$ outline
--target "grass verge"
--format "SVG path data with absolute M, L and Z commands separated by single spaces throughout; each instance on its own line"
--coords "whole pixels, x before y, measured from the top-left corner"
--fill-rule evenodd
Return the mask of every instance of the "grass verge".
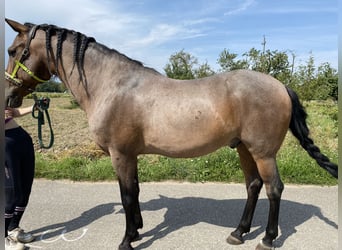
M 195 182 L 244 182 L 243 174 L 239 166 L 239 158 L 235 151 L 228 148 L 223 148 L 213 153 L 202 157 L 187 159 L 173 159 L 156 155 L 148 155 L 139 157 L 139 177 L 141 182 L 158 181 L 173 180 Z M 81 156 L 70 156 L 57 159 L 51 155 L 45 155 L 37 154 L 36 173 L 36 178 L 61 179 L 68 179 L 76 181 L 101 181 L 116 180 L 116 175 L 112 167 L 109 157 L 102 157 L 93 159 Z M 326 171 L 321 169 L 314 160 L 310 159 L 303 150 L 295 148 L 282 150 L 278 158 L 279 171 L 282 179 L 285 183 L 327 185 L 337 185 L 337 180 L 331 177 Z

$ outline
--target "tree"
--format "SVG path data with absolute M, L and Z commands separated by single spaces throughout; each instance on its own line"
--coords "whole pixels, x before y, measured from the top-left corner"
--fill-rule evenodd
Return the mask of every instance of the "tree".
M 274 77 L 284 83 L 287 84 L 291 81 L 292 75 L 294 65 L 294 55 L 292 54 L 293 59 L 292 64 L 289 62 L 289 58 L 288 54 L 284 51 L 280 51 L 276 50 L 272 51 L 271 50 L 261 51 L 253 48 L 248 52 L 244 54 L 247 58 L 249 69 L 261 72 L 272 75 Z
M 291 86 L 298 94 L 301 98 L 301 99 L 308 100 L 312 99 L 314 97 L 315 87 L 316 87 L 315 68 L 314 58 L 311 54 L 308 60 L 305 65 L 300 65 L 295 73 L 295 78 L 293 84 L 291 84 Z
M 50 81 L 40 84 L 37 85 L 36 90 L 38 92 L 64 92 L 66 89 L 64 85 L 60 82 L 57 82 L 53 80 L 50 80 Z
M 193 56 L 186 52 L 185 53 L 183 48 L 182 50 L 170 56 L 169 61 L 165 67 L 164 66 L 164 70 L 167 76 L 171 78 L 178 79 L 193 79 L 195 78 L 194 71 L 194 66 L 197 64 L 198 60 Z
M 201 78 L 209 76 L 215 74 L 215 73 L 211 68 L 207 62 L 200 65 L 198 63 L 198 59 L 190 54 L 182 50 L 175 53 L 170 57 L 169 61 L 164 68 L 164 70 L 167 76 L 174 79 L 190 79 Z
M 293 59 L 292 64 L 288 61 L 289 57 L 286 52 L 280 52 L 276 50 L 272 51 L 268 50 L 261 51 L 253 48 L 247 52 L 242 55 L 246 58 L 242 60 L 237 59 L 238 55 L 234 53 L 230 53 L 226 48 L 220 53 L 219 58 L 217 62 L 221 67 L 221 71 L 229 71 L 237 69 L 249 69 L 269 74 L 281 81 L 287 84 L 291 81 L 294 64 L 294 55 L 292 54 Z
M 199 67 L 194 70 L 195 79 L 196 78 L 202 78 L 210 76 L 215 74 L 215 71 L 212 70 L 210 66 L 206 61 L 205 63 L 200 65 Z
M 268 60 L 268 56 L 269 58 L 270 56 L 269 50 L 266 54 L 254 48 L 252 48 L 247 52 L 242 55 L 245 56 L 246 56 L 248 61 L 249 69 L 264 73 L 268 74 L 270 71 L 270 60 Z
M 217 62 L 221 67 L 221 71 L 230 71 L 238 69 L 247 69 L 249 66 L 247 61 L 245 60 L 236 60 L 236 59 L 238 55 L 234 53 L 230 53 L 229 50 L 225 49 L 220 53 L 218 61 Z
M 300 65 L 294 75 L 295 75 L 293 84 L 290 85 L 299 95 L 302 99 L 307 100 L 325 100 L 329 98 L 336 100 L 338 100 L 338 75 L 336 70 L 332 68 L 328 62 L 323 63 L 316 68 L 313 55 L 311 54 L 308 60 L 305 65 Z
M 329 98 L 336 100 L 338 99 L 338 77 L 337 70 L 333 69 L 327 62 L 316 67 L 313 55 L 311 54 L 306 64 L 295 67 L 295 60 L 296 56 L 293 52 L 273 50 L 265 50 L 266 41 L 264 39 L 264 46 L 262 51 L 254 48 L 243 54 L 243 59 L 239 59 L 238 54 L 232 53 L 227 49 L 224 49 L 219 55 L 217 62 L 221 68 L 219 72 L 229 71 L 239 69 L 248 69 L 257 71 L 272 75 L 274 77 L 297 92 L 301 99 L 306 100 L 325 100 Z M 169 62 L 164 68 L 167 76 L 171 78 L 180 79 L 190 79 L 206 77 L 215 74 L 208 63 L 199 64 L 197 58 L 182 50 L 171 55 Z
M 318 88 L 315 95 L 316 99 L 324 99 L 331 98 L 335 100 L 338 100 L 338 77 L 337 70 L 333 69 L 328 62 L 325 62 L 318 67 L 317 78 L 317 84 Z
M 294 60 L 292 60 L 292 65 L 290 64 L 288 56 L 286 52 L 280 52 L 276 50 L 274 51 L 268 51 L 267 53 L 271 54 L 269 58 L 270 62 L 269 71 L 268 73 L 277 79 L 286 84 L 289 83 L 292 77 L 292 69 L 294 66 Z

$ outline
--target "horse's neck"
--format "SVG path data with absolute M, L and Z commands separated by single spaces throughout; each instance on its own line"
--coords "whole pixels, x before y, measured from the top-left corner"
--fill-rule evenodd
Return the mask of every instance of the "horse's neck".
M 95 101 L 100 97 L 102 98 L 108 95 L 115 95 L 116 82 L 121 82 L 121 79 L 130 75 L 129 66 L 122 71 L 122 62 L 114 56 L 110 54 L 105 54 L 96 50 L 96 46 L 89 46 L 85 52 L 84 59 L 84 64 L 79 67 L 74 61 L 73 54 L 73 44 L 65 42 L 62 54 L 61 64 L 59 62 L 58 73 L 59 77 L 70 91 L 83 110 L 93 109 L 92 105 L 96 105 Z
M 84 58 L 84 64 L 79 66 L 73 57 L 73 44 L 66 41 L 63 44 L 62 56 L 59 59 L 58 68 L 57 72 L 59 77 L 64 84 L 70 91 L 83 110 L 87 110 L 87 109 L 90 104 L 90 98 L 95 94 L 93 90 L 96 83 L 96 72 L 99 70 L 96 68 L 101 67 L 101 62 L 94 64 L 89 65 L 90 57 L 86 51 Z

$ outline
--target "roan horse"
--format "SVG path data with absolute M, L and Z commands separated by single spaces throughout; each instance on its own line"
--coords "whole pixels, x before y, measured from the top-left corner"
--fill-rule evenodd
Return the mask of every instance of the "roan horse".
M 6 19 L 7 23 L 18 33 L 12 45 L 8 48 L 9 60 L 6 72 L 7 85 L 5 102 L 7 106 L 17 107 L 21 105 L 23 97 L 33 91 L 40 82 L 49 80 L 52 75 L 57 75 L 71 92 L 87 115 L 90 130 L 96 143 L 110 155 L 113 165 L 116 169 L 126 218 L 126 232 L 118 249 L 132 249 L 131 242 L 139 238 L 138 229 L 142 228 L 143 224 L 138 198 L 139 190 L 137 167 L 137 155 L 142 154 L 159 154 L 171 157 L 194 157 L 206 154 L 225 146 L 237 148 L 245 178 L 248 197 L 240 223 L 227 239 L 229 244 L 241 244 L 245 233 L 249 232 L 259 193 L 264 183 L 269 201 L 269 216 L 265 235 L 256 249 L 272 249 L 272 244 L 278 233 L 278 218 L 281 195 L 284 187 L 277 170 L 276 155 L 289 128 L 309 155 L 314 158 L 321 167 L 337 178 L 338 174 L 337 165 L 330 162 L 308 136 L 309 132 L 306 122 L 306 114 L 295 93 L 272 77 L 261 73 L 245 70 L 239 70 L 200 79 L 183 81 L 170 79 L 113 49 L 109 49 L 81 33 L 49 25 L 22 24 Z

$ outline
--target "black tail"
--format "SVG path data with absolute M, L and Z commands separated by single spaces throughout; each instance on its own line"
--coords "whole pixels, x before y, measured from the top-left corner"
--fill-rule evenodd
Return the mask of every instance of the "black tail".
M 309 138 L 309 130 L 306 123 L 307 114 L 304 108 L 300 102 L 298 97 L 296 93 L 292 90 L 290 88 L 286 87 L 288 93 L 291 99 L 292 103 L 292 115 L 290 123 L 290 129 L 293 134 L 299 141 L 301 145 L 308 153 L 312 158 L 316 160 L 318 164 L 336 178 L 338 178 L 338 166 L 330 161 L 326 156 L 321 153 L 320 149 L 316 146 L 311 138 Z

